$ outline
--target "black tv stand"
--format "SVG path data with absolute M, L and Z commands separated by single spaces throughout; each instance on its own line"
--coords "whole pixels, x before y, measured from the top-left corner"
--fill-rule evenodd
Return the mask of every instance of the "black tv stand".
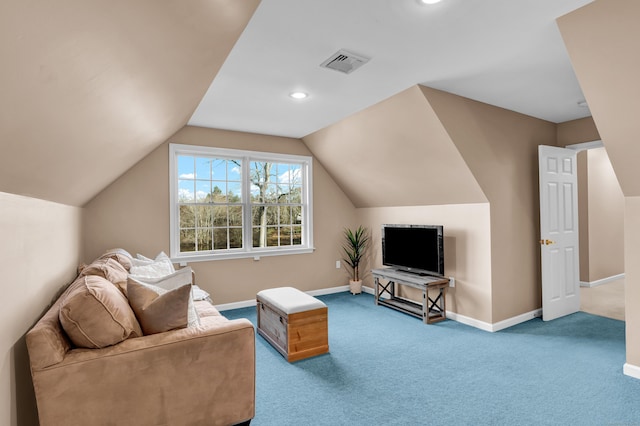
M 447 278 L 407 272 L 390 268 L 372 269 L 375 286 L 375 304 L 385 306 L 421 318 L 428 324 L 438 322 L 446 319 L 446 306 L 445 302 L 446 290 L 450 282 Z M 422 290 L 423 304 L 398 296 L 396 284 L 408 286 Z M 434 300 L 429 295 L 429 290 L 437 291 L 437 295 Z M 389 297 L 383 297 L 386 292 Z

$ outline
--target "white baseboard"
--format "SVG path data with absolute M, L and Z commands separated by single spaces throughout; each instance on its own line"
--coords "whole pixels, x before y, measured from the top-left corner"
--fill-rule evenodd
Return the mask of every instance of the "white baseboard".
M 492 332 L 496 332 L 516 325 L 530 320 L 534 318 L 540 317 L 542 314 L 542 309 L 538 309 L 531 311 L 511 318 L 492 324 Z
M 580 282 L 580 286 L 589 288 L 597 286 L 603 284 L 621 279 L 622 279 L 626 276 L 625 275 L 624 273 L 620 274 L 608 277 L 598 280 L 589 282 L 581 281 Z
M 256 300 L 254 299 L 252 300 L 247 300 L 243 301 L 224 304 L 216 305 L 215 306 L 218 311 L 223 311 L 242 308 L 256 306 Z M 349 285 L 344 285 L 346 286 L 341 286 L 317 290 L 308 291 L 306 293 L 312 296 L 318 296 L 330 294 L 347 291 L 349 290 Z M 363 287 L 363 290 L 366 291 L 367 287 Z M 373 294 L 372 291 L 371 289 L 371 294 Z
M 623 373 L 628 376 L 632 377 L 636 379 L 640 379 L 640 367 L 631 364 L 625 363 L 623 367 Z
M 496 332 L 521 323 L 537 317 L 541 316 L 541 308 L 533 311 L 526 313 L 492 324 L 488 323 L 453 312 L 447 310 L 446 314 L 448 319 L 486 331 L 491 332 Z M 225 304 L 215 305 L 217 311 L 221 311 L 256 306 L 256 299 Z M 349 291 L 349 286 L 346 285 L 323 289 L 308 291 L 307 294 L 314 296 L 318 296 Z M 362 292 L 374 295 L 374 289 L 366 286 L 362 286 Z
M 492 325 L 488 323 L 469 317 L 454 312 L 448 311 L 446 313 L 447 318 L 460 323 L 480 329 L 484 331 L 492 332 Z

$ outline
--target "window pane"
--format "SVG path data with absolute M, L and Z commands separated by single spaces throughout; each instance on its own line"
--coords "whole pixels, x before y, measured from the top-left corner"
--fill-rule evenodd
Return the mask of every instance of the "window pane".
M 240 228 L 230 228 L 229 231 L 229 247 L 232 248 L 242 248 L 243 246 L 243 238 L 242 229 Z
M 292 240 L 294 245 L 301 245 L 302 243 L 302 227 L 300 226 L 295 226 L 293 227 L 293 231 Z
M 242 206 L 229 206 L 228 210 L 229 226 L 242 226 L 243 221 L 242 214 L 242 210 L 243 212 Z
M 205 206 L 200 205 L 196 206 L 192 206 L 195 211 L 196 223 L 196 227 L 205 227 L 210 228 L 212 225 L 212 217 L 213 211 L 211 206 Z
M 183 206 L 185 205 L 179 207 L 179 220 L 180 228 L 191 228 L 195 227 L 195 206 Z
M 278 245 L 278 228 L 276 227 L 267 227 L 267 247 L 277 247 Z
M 197 228 L 196 233 L 198 243 L 197 246 L 197 251 L 207 251 L 212 249 L 212 232 L 211 228 Z
M 184 229 L 180 231 L 180 252 L 195 252 L 195 229 Z
M 226 180 L 227 178 L 226 174 L 227 162 L 225 159 L 214 159 L 212 163 L 212 178 L 218 180 Z
M 195 202 L 195 181 L 191 180 L 184 180 L 180 179 L 178 183 L 178 202 L 183 203 L 191 203 Z
M 268 184 L 264 195 L 264 202 L 269 203 L 276 203 L 277 201 L 278 192 L 277 185 L 275 184 Z
M 220 181 L 212 181 L 212 198 L 214 203 L 226 203 L 227 201 L 226 192 L 227 194 L 227 183 Z
M 289 198 L 289 202 L 294 203 L 302 203 L 302 187 L 298 185 L 296 185 L 291 187 L 290 192 Z
M 215 206 L 213 211 L 214 215 L 213 226 L 218 227 L 227 226 L 228 222 L 227 221 L 227 206 Z
M 211 180 L 211 159 L 203 157 L 197 157 L 195 163 L 196 171 L 195 178 L 203 180 Z
M 300 164 L 292 164 L 290 169 L 289 174 L 290 179 L 289 180 L 290 184 L 295 185 L 301 185 L 302 183 L 302 168 Z
M 241 181 L 241 162 L 238 160 L 229 160 L 227 163 L 227 180 L 232 181 Z
M 214 242 L 214 250 L 226 250 L 228 246 L 227 243 L 227 228 L 216 228 L 213 230 Z
M 280 227 L 280 245 L 283 246 L 287 246 L 291 245 L 291 234 L 292 232 L 291 227 Z
M 279 223 L 282 225 L 283 224 L 291 224 L 291 207 L 289 206 L 281 206 L 280 209 Z
M 195 176 L 194 163 L 195 158 L 191 156 L 178 156 L 177 162 L 178 174 L 178 179 L 194 179 Z
M 261 228 L 253 227 L 252 230 L 252 245 L 254 248 L 257 247 L 263 247 L 267 244 L 262 245 L 264 244 L 261 243 L 263 235 L 261 231 L 263 229 Z
M 237 203 L 242 201 L 242 190 L 241 183 L 239 182 L 229 182 L 227 190 L 228 188 L 227 196 L 228 194 L 228 202 L 233 203 Z
M 267 225 L 277 225 L 278 223 L 278 206 L 267 206 L 266 209 L 266 221 Z
M 263 214 L 267 215 L 266 214 L 266 210 L 265 206 L 257 205 L 259 206 L 252 206 L 252 225 L 255 226 L 259 226 L 263 223 L 262 221 L 264 220 L 266 224 L 266 216 L 263 217 Z
M 292 206 L 291 209 L 291 213 L 292 219 L 291 223 L 294 224 L 301 224 L 302 222 L 302 207 L 300 206 Z
M 196 202 L 200 203 L 204 203 L 211 202 L 211 181 L 202 181 L 198 180 L 196 183 Z

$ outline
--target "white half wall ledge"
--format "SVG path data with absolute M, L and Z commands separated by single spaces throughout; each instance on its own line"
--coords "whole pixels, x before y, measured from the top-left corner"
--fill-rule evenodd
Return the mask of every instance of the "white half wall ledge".
M 625 363 L 623 367 L 623 373 L 626 375 L 636 379 L 640 379 L 640 367 L 638 366 L 627 363 Z

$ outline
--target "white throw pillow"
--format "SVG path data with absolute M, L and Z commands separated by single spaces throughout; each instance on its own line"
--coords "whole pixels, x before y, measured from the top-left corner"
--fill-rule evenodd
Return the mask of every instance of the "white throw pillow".
M 175 272 L 175 269 L 169 257 L 163 252 L 159 253 L 155 259 L 150 259 L 138 254 L 136 258 L 132 258 L 132 265 L 129 273 L 138 277 L 143 277 L 147 279 L 158 278 L 166 276 Z

